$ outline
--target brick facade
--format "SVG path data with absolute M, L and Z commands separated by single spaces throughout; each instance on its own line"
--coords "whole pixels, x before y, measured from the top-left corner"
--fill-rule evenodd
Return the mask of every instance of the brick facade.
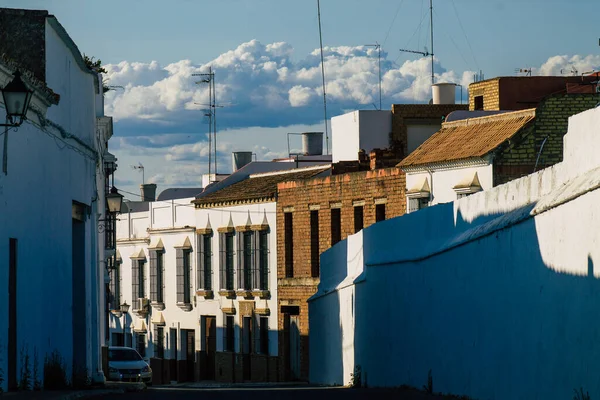
M 563 138 L 568 128 L 568 117 L 595 107 L 600 101 L 600 94 L 580 94 L 560 94 L 550 96 L 541 101 L 536 110 L 536 116 L 534 124 L 522 130 L 506 144 L 499 149 L 494 159 L 494 186 L 519 178 L 562 161 L 563 157 Z
M 300 374 L 296 378 L 306 380 L 308 376 L 308 341 L 309 327 L 307 299 L 315 293 L 319 282 L 318 271 L 311 267 L 311 211 L 316 211 L 318 216 L 318 250 L 319 254 L 331 247 L 332 234 L 331 229 L 332 208 L 339 208 L 341 219 L 341 240 L 354 233 L 355 206 L 362 207 L 364 228 L 376 222 L 376 203 L 385 203 L 385 219 L 403 215 L 406 209 L 405 190 L 405 177 L 398 167 L 368 171 L 350 173 L 322 178 L 286 182 L 278 184 L 277 219 L 278 289 L 278 305 L 279 351 L 281 364 L 279 370 L 281 381 L 290 378 L 290 335 L 286 326 L 289 317 L 298 320 L 300 346 Z M 286 272 L 285 212 L 291 213 L 293 245 L 292 269 Z
M 583 91 L 590 91 L 591 83 L 595 78 L 591 76 L 582 77 L 576 76 L 535 76 L 531 77 L 499 77 L 469 84 L 469 110 L 477 110 L 476 97 L 481 97 L 483 101 L 482 109 L 487 111 L 496 110 L 519 110 L 537 107 L 547 96 L 560 93 Z
M 396 150 L 399 158 L 402 159 L 408 155 L 408 124 L 420 121 L 426 123 L 439 124 L 440 128 L 444 119 L 449 113 L 459 110 L 468 110 L 469 106 L 465 104 L 394 104 L 392 107 L 392 127 L 391 148 Z

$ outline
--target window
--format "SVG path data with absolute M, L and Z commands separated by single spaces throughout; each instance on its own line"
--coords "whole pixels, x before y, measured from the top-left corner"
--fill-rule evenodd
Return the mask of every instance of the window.
M 204 234 L 198 236 L 198 244 L 197 249 L 199 249 L 198 254 L 198 260 L 197 264 L 198 268 L 197 275 L 197 289 L 212 290 L 212 258 L 211 235 Z
M 227 290 L 234 290 L 234 248 L 233 243 L 234 232 L 228 232 L 220 234 L 220 253 L 221 257 L 220 268 L 220 289 Z
M 259 331 L 257 336 L 256 334 L 257 343 L 255 347 L 257 353 L 267 355 L 269 354 L 269 332 L 268 317 L 264 316 L 258 317 L 258 325 Z
M 190 274 L 191 264 L 190 260 L 191 256 L 191 249 L 177 248 L 176 251 L 176 271 L 177 293 L 177 303 L 190 304 L 191 302 L 191 287 Z
M 224 347 L 224 351 L 231 352 L 235 351 L 234 345 L 235 341 L 234 340 L 235 336 L 234 328 L 235 324 L 234 320 L 234 316 L 229 315 L 225 315 L 225 329 L 223 330 L 224 334 L 224 341 L 223 339 Z
M 120 291 L 121 279 L 121 274 L 120 267 L 121 263 L 120 260 L 116 260 L 115 257 L 111 257 L 108 262 L 112 264 L 110 270 L 110 297 L 111 309 L 119 309 L 121 302 L 120 296 L 121 290 Z
M 116 219 L 116 215 L 110 212 L 106 212 L 104 218 L 104 226 L 105 232 L 104 230 L 105 240 L 105 249 L 110 250 L 115 249 L 115 239 Z
M 141 298 L 145 298 L 144 277 L 144 269 L 145 260 L 134 259 L 132 262 L 132 300 L 136 305 L 136 299 Z
M 384 221 L 386 218 L 386 204 L 384 203 L 380 204 L 376 204 L 375 209 L 376 218 L 376 222 Z
M 318 210 L 311 210 L 310 215 L 310 244 L 311 260 L 311 277 L 319 277 L 320 260 L 319 243 L 319 217 Z
M 163 288 L 163 254 L 164 254 L 162 250 L 151 250 L 150 253 L 150 298 L 152 302 L 160 303 L 164 303 Z
M 483 95 L 479 95 L 481 96 L 475 96 L 474 99 L 474 110 L 483 110 L 484 108 L 484 100 Z
M 164 358 L 164 330 L 162 326 L 156 326 L 154 330 L 154 357 L 157 358 Z
M 416 198 L 409 198 L 409 213 L 415 211 L 428 207 L 429 199 L 428 197 L 418 197 Z
M 137 335 L 136 333 L 136 349 L 138 353 L 139 353 L 141 357 L 145 357 L 146 355 L 146 335 L 142 333 L 138 333 Z
M 363 210 L 363 206 L 355 206 L 354 209 L 354 233 L 356 233 L 363 229 L 364 224 L 364 220 L 363 215 L 364 214 Z
M 269 290 L 268 279 L 268 269 L 269 265 L 268 260 L 269 253 L 268 246 L 268 230 L 258 231 L 258 277 L 258 289 L 263 290 Z
M 238 289 L 251 290 L 252 288 L 253 259 L 253 252 L 254 254 L 253 244 L 254 232 L 250 231 L 247 231 L 238 233 Z
M 333 246 L 341 240 L 341 208 L 331 208 L 331 245 Z
M 285 251 L 285 276 L 289 278 L 289 277 L 293 277 L 293 214 L 290 212 L 285 212 L 284 215 L 284 227 L 285 231 L 284 235 Z

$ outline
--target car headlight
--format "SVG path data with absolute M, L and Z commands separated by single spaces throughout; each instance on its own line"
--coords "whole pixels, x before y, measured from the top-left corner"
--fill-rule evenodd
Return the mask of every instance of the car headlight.
M 151 368 L 149 366 L 145 366 L 141 371 L 143 373 L 147 373 L 152 372 Z
M 119 372 L 118 369 L 111 367 L 109 367 L 109 373 L 117 373 Z

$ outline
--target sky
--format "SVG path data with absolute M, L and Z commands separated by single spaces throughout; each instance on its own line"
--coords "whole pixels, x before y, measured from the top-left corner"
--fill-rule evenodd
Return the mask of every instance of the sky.
M 208 172 L 208 119 L 204 117 L 209 89 L 192 74 L 214 71 L 217 96 L 217 172 L 231 172 L 231 151 L 252 151 L 260 161 L 288 155 L 287 133 L 325 131 L 317 5 L 317 0 L 113 0 L 93 1 L 71 0 L 0 0 L 1 7 L 49 10 L 66 29 L 82 53 L 103 61 L 106 84 L 114 88 L 105 94 L 105 113 L 114 117 L 114 135 L 108 145 L 119 160 L 115 183 L 130 199 L 136 200 L 143 174 L 132 166 L 143 165 L 145 181 L 158 184 L 157 193 L 169 187 L 201 187 L 201 174 Z M 533 75 L 572 75 L 600 69 L 600 33 L 597 29 L 597 0 L 433 0 L 435 81 L 462 84 L 464 97 L 476 71 L 482 71 L 486 78 L 518 75 L 516 68 L 531 68 Z M 399 50 L 430 51 L 429 0 L 320 0 L 328 120 L 333 116 L 358 109 L 379 108 L 378 48 L 369 45 L 381 44 L 382 108 L 389 110 L 393 103 L 426 103 L 430 98 L 430 58 Z M 299 136 L 290 136 L 290 152 L 301 148 Z

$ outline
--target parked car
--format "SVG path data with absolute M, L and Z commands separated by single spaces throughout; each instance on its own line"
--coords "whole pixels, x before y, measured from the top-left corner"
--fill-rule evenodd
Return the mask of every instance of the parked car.
M 148 364 L 135 349 L 128 347 L 111 346 L 108 350 L 108 362 L 109 370 L 107 379 L 113 381 L 136 382 L 143 382 L 148 385 L 152 385 L 152 370 Z

